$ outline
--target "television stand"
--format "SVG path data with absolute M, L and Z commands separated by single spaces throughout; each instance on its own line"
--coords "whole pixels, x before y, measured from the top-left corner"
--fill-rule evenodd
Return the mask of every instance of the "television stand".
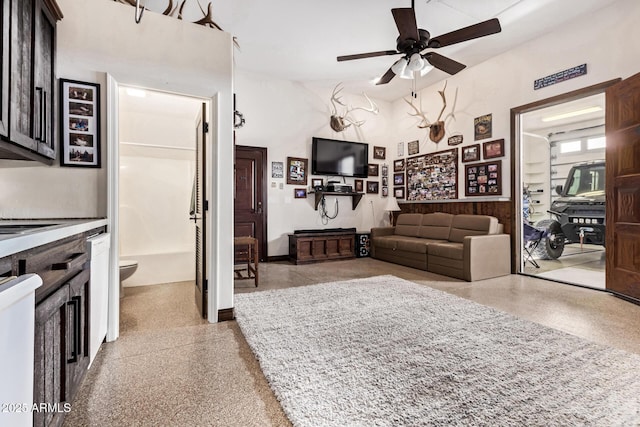
M 315 231 L 309 230 L 309 232 L 289 234 L 289 260 L 295 264 L 306 264 L 332 260 L 355 258 L 355 229 L 324 231 L 323 230 Z
M 352 199 L 352 210 L 355 210 L 361 199 L 364 193 L 350 192 L 337 192 L 319 191 L 315 191 L 315 210 L 318 210 L 318 206 L 323 196 L 327 195 L 334 196 L 350 196 Z

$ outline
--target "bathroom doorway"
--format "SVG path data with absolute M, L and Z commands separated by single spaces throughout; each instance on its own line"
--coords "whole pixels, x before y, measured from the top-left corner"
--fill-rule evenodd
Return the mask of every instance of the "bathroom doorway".
M 197 171 L 201 170 L 196 160 L 196 121 L 203 116 L 203 99 L 120 85 L 118 114 L 119 118 L 119 201 L 119 245 L 120 261 L 137 263 L 137 270 L 123 282 L 124 299 L 129 295 L 144 298 L 144 287 L 162 285 L 194 287 L 196 276 L 196 225 L 192 213 L 192 200 L 197 199 L 193 193 Z M 127 323 L 127 313 L 121 310 L 121 324 Z

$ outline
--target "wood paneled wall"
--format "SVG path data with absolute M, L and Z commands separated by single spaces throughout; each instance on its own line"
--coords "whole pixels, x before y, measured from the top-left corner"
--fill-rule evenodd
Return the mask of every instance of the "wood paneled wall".
M 401 213 L 426 213 L 441 212 L 455 214 L 465 214 L 488 215 L 496 217 L 504 227 L 504 233 L 512 235 L 511 231 L 513 219 L 513 210 L 511 201 L 460 201 L 458 202 L 434 203 L 400 203 Z

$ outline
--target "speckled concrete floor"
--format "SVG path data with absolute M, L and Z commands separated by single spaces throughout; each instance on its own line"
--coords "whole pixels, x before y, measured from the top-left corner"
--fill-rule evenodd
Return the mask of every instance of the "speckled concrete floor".
M 289 424 L 240 331 L 235 321 L 216 324 L 204 323 L 195 312 L 192 283 L 186 282 L 126 289 L 121 309 L 122 326 L 121 336 L 116 342 L 103 345 L 82 386 L 65 421 L 66 426 L 196 425 L 203 426 L 285 426 Z M 470 283 L 367 258 L 299 266 L 281 262 L 260 264 L 260 286 L 255 288 L 252 281 L 237 281 L 236 292 L 256 292 L 330 281 L 389 274 L 442 290 L 515 315 L 542 324 L 600 343 L 640 354 L 640 330 L 637 326 L 640 315 L 640 307 L 603 292 L 516 275 Z

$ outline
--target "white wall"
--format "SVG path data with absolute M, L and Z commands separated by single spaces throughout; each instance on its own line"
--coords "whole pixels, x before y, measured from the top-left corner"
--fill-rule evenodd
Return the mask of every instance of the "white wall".
M 409 116 L 410 109 L 402 99 L 393 102 L 393 118 L 396 142 L 421 139 L 420 153 L 431 152 L 449 148 L 445 140 L 454 132 L 462 132 L 464 139 L 463 146 L 504 138 L 506 151 L 502 166 L 503 176 L 503 196 L 510 197 L 510 109 L 619 77 L 626 78 L 640 71 L 638 59 L 640 47 L 635 41 L 640 37 L 640 9 L 635 0 L 621 0 L 593 15 L 585 16 L 561 27 L 555 31 L 448 78 L 447 92 L 449 105 L 453 104 L 455 90 L 458 90 L 454 120 L 450 117 L 447 121 L 447 135 L 438 145 L 426 139 L 426 131 L 419 130 L 415 125 L 417 120 Z M 538 90 L 533 90 L 534 80 L 583 63 L 587 64 L 588 74 Z M 434 120 L 442 105 L 437 91 L 442 89 L 443 83 L 439 83 L 421 91 L 423 106 L 430 120 Z M 493 114 L 493 135 L 491 139 L 474 141 L 473 118 L 489 113 Z M 464 174 L 462 166 L 459 172 L 459 197 L 464 198 Z M 503 33 L 495 37 L 509 36 Z M 452 110 L 448 107 L 445 114 Z
M 193 99 L 192 118 L 179 111 L 135 111 L 120 110 L 120 157 L 119 238 L 121 259 L 133 259 L 138 261 L 138 268 L 135 274 L 124 282 L 125 286 L 150 285 L 191 280 L 195 280 L 195 224 L 188 219 L 195 168 L 196 113 L 201 102 Z M 120 101 L 126 100 L 126 89 L 120 89 Z
M 324 90 L 311 89 L 299 83 L 276 79 L 260 75 L 236 72 L 235 86 L 237 95 L 237 107 L 245 116 L 246 124 L 236 131 L 236 143 L 243 146 L 268 147 L 268 227 L 267 231 L 269 251 L 268 256 L 288 255 L 288 234 L 297 229 L 349 227 L 365 230 L 381 225 L 387 217 L 383 209 L 386 199 L 380 195 L 365 195 L 356 209 L 351 211 L 351 197 L 338 197 L 339 213 L 337 218 L 323 225 L 319 212 L 314 209 L 313 194 L 306 199 L 294 199 L 294 189 L 300 186 L 286 184 L 286 178 L 271 178 L 271 162 L 286 162 L 288 156 L 307 158 L 311 169 L 311 142 L 313 136 L 369 143 L 370 163 L 390 163 L 390 160 L 373 160 L 373 146 L 387 146 L 392 125 L 388 118 L 391 114 L 389 102 L 374 100 L 381 110 L 377 116 L 360 110 L 352 112 L 354 119 L 367 121 L 359 128 L 352 127 L 341 133 L 333 132 L 329 126 L 331 88 Z M 343 102 L 358 106 L 369 106 L 362 94 L 351 94 L 342 92 Z M 334 214 L 336 197 L 326 197 L 328 214 Z M 353 179 L 346 177 L 346 182 L 353 185 Z M 314 176 L 309 176 L 308 187 Z M 380 177 L 369 179 L 380 181 Z
M 233 195 L 227 181 L 220 178 L 233 176 L 232 110 L 232 64 L 233 44 L 229 34 L 149 12 L 145 13 L 141 23 L 135 24 L 133 7 L 108 0 L 58 0 L 65 17 L 58 25 L 58 77 L 95 81 L 103 73 L 109 73 L 118 83 L 217 100 L 209 112 L 208 122 L 212 123 L 208 151 L 211 155 L 209 185 L 212 210 L 209 218 L 212 246 L 209 251 L 210 290 L 218 289 L 218 295 L 211 291 L 208 299 L 218 306 L 210 306 L 213 320 L 217 309 L 233 307 L 232 248 Z M 106 202 L 106 178 L 101 186 L 85 199 L 88 205 L 98 206 Z M 107 164 L 96 172 L 95 182 L 106 176 Z M 65 178 L 72 183 L 76 176 L 69 173 Z M 74 200 L 75 195 L 65 197 Z
M 273 161 L 286 161 L 287 156 L 310 158 L 311 136 L 319 136 L 359 141 L 387 147 L 387 163 L 391 165 L 396 156 L 398 142 L 404 142 L 404 157 L 408 157 L 406 142 L 420 140 L 420 154 L 448 149 L 447 138 L 454 134 L 463 134 L 465 146 L 497 139 L 505 139 L 505 155 L 503 159 L 503 198 L 510 198 L 510 109 L 519 106 L 619 77 L 627 77 L 640 71 L 640 65 L 637 61 L 640 45 L 632 41 L 640 38 L 640 10 L 634 0 L 621 0 L 597 13 L 597 19 L 592 16 L 584 16 L 547 35 L 448 78 L 446 93 L 448 106 L 443 115 L 446 119 L 446 137 L 437 144 L 427 139 L 428 130 L 417 129 L 418 119 L 409 116 L 411 109 L 401 98 L 409 93 L 398 93 L 398 100 L 390 104 L 378 101 L 381 111 L 377 116 L 361 115 L 368 122 L 360 129 L 361 134 L 350 130 L 343 134 L 335 134 L 328 126 L 330 90 L 313 89 L 296 82 L 278 80 L 259 75 L 236 72 L 235 90 L 238 95 L 238 109 L 245 114 L 248 123 L 237 132 L 237 143 L 241 145 L 267 147 L 269 164 Z M 281 191 L 278 186 L 285 179 L 271 179 L 277 186 L 269 188 L 268 221 L 269 257 L 288 253 L 286 235 L 297 228 L 319 228 L 323 227 L 309 200 L 293 200 L 293 186 L 285 185 Z M 343 208 L 349 200 L 340 201 L 341 212 L 337 220 L 331 221 L 327 227 L 356 227 L 365 229 L 382 223 L 384 202 L 380 196 L 365 196 L 359 207 L 353 213 Z M 533 80 L 587 62 L 587 75 L 539 90 L 533 91 Z M 442 89 L 444 81 L 421 91 L 422 107 L 431 121 L 435 120 L 442 106 L 442 101 L 437 91 Z M 474 141 L 473 118 L 489 113 L 493 114 L 493 130 L 491 139 Z M 458 185 L 459 198 L 464 199 L 464 167 L 460 162 Z M 354 105 L 364 101 L 360 95 L 344 94 Z M 375 220 L 371 212 L 370 201 L 374 202 Z M 505 32 L 495 37 L 509 37 Z M 450 115 L 455 105 L 454 118 Z M 477 197 L 472 200 L 488 200 Z

